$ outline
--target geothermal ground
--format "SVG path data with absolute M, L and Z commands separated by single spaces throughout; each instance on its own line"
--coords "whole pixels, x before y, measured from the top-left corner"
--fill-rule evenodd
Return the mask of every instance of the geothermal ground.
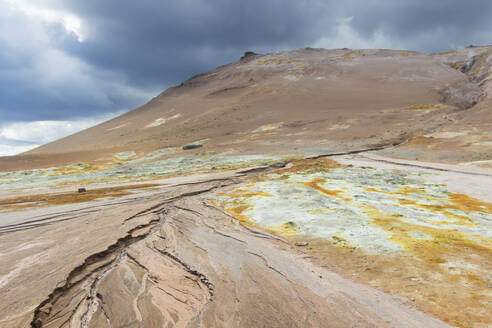
M 492 327 L 492 116 L 490 79 L 492 56 L 491 47 L 477 47 L 451 53 L 428 55 L 422 53 L 382 50 L 335 50 L 307 49 L 268 55 L 249 54 L 237 62 L 188 80 L 180 86 L 168 90 L 143 107 L 88 130 L 21 155 L 0 160 L 0 327 L 470 327 Z

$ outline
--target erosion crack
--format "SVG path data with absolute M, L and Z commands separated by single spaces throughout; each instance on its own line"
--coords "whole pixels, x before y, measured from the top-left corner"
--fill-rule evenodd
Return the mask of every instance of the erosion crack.
M 229 184 L 234 183 L 231 179 L 224 179 L 230 183 L 224 185 L 221 183 L 217 184 L 205 189 L 188 192 L 179 195 L 174 197 L 169 198 L 162 202 L 152 207 L 148 208 L 133 215 L 124 220 L 123 223 L 131 220 L 135 218 L 149 213 L 158 212 L 164 206 L 176 200 L 201 194 L 206 193 L 218 188 L 229 185 Z M 205 183 L 209 181 L 204 181 Z M 221 182 L 224 180 L 220 180 Z
M 203 284 L 208 288 L 210 296 L 212 297 L 214 293 L 214 286 L 203 273 L 201 273 L 195 269 L 191 268 L 189 265 L 173 254 L 165 250 L 164 250 L 157 248 L 153 248 L 161 254 L 169 258 L 175 262 L 176 262 L 185 268 L 187 272 L 198 277 Z
M 160 216 L 151 220 L 146 224 L 139 225 L 129 230 L 126 235 L 118 240 L 103 251 L 94 254 L 88 257 L 84 262 L 69 273 L 64 285 L 56 288 L 34 311 L 34 316 L 31 322 L 31 327 L 38 328 L 51 321 L 52 317 L 52 312 L 58 300 L 69 292 L 73 288 L 79 285 L 94 275 L 96 275 L 91 285 L 88 299 L 89 303 L 87 312 L 82 316 L 82 326 L 86 327 L 91 315 L 90 312 L 97 308 L 97 284 L 106 274 L 119 264 L 126 255 L 126 248 L 130 245 L 145 238 L 154 231 L 154 228 L 164 221 L 164 217 Z M 146 229 L 145 233 L 134 234 L 144 229 Z M 98 263 L 102 263 L 99 265 L 94 265 Z M 96 266 L 91 269 L 88 268 Z

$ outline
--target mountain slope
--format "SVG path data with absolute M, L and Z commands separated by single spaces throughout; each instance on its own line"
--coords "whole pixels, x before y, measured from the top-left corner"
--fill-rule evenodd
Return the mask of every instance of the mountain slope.
M 141 155 L 164 147 L 181 146 L 194 141 L 207 139 L 203 147 L 210 149 L 230 149 L 236 152 L 294 151 L 319 149 L 324 151 L 345 150 L 399 143 L 411 138 L 431 132 L 447 123 L 450 114 L 469 108 L 484 98 L 489 87 L 486 68 L 490 66 L 490 48 L 482 47 L 463 50 L 455 53 L 431 55 L 414 52 L 386 50 L 340 50 L 306 49 L 263 55 L 249 53 L 237 62 L 220 67 L 213 71 L 193 77 L 180 85 L 167 90 L 143 106 L 121 116 L 91 128 L 32 150 L 20 156 L 0 159 L 0 169 L 4 170 L 82 162 L 109 162 L 115 154 L 122 151 L 134 151 Z

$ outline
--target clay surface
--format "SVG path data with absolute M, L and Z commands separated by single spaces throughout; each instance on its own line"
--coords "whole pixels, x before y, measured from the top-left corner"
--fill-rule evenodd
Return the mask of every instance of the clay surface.
M 141 107 L 109 121 L 17 156 L 0 158 L 0 327 L 456 327 L 479 328 L 492 327 L 492 192 L 492 48 L 488 46 L 437 54 L 392 50 L 306 49 L 262 55 L 248 54 L 238 61 L 192 78 L 169 89 Z

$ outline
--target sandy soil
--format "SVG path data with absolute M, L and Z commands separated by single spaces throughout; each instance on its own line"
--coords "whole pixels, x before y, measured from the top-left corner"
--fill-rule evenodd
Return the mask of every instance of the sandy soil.
M 74 326 L 115 327 L 133 325 L 152 327 L 169 325 L 179 327 L 249 327 L 266 325 L 273 327 L 416 327 L 447 327 L 443 323 L 420 312 L 405 300 L 353 282 L 311 262 L 279 238 L 240 224 L 206 202 L 209 191 L 245 178 L 240 175 L 232 174 L 220 181 L 161 187 L 146 198 L 126 199 L 117 204 L 100 202 L 95 206 L 85 202 L 85 208 L 48 208 L 42 218 L 17 212 L 16 230 L 4 231 L 0 237 L 2 246 L 1 263 L 2 306 L 0 327 L 26 327 L 30 325 L 47 327 Z
M 0 327 L 450 327 L 491 327 L 492 197 L 491 47 L 475 47 L 438 55 L 388 50 L 307 49 L 264 55 L 253 55 L 192 78 L 167 90 L 143 106 L 112 120 L 18 156 L 0 158 Z M 80 185 L 88 188 L 88 193 L 75 193 Z

